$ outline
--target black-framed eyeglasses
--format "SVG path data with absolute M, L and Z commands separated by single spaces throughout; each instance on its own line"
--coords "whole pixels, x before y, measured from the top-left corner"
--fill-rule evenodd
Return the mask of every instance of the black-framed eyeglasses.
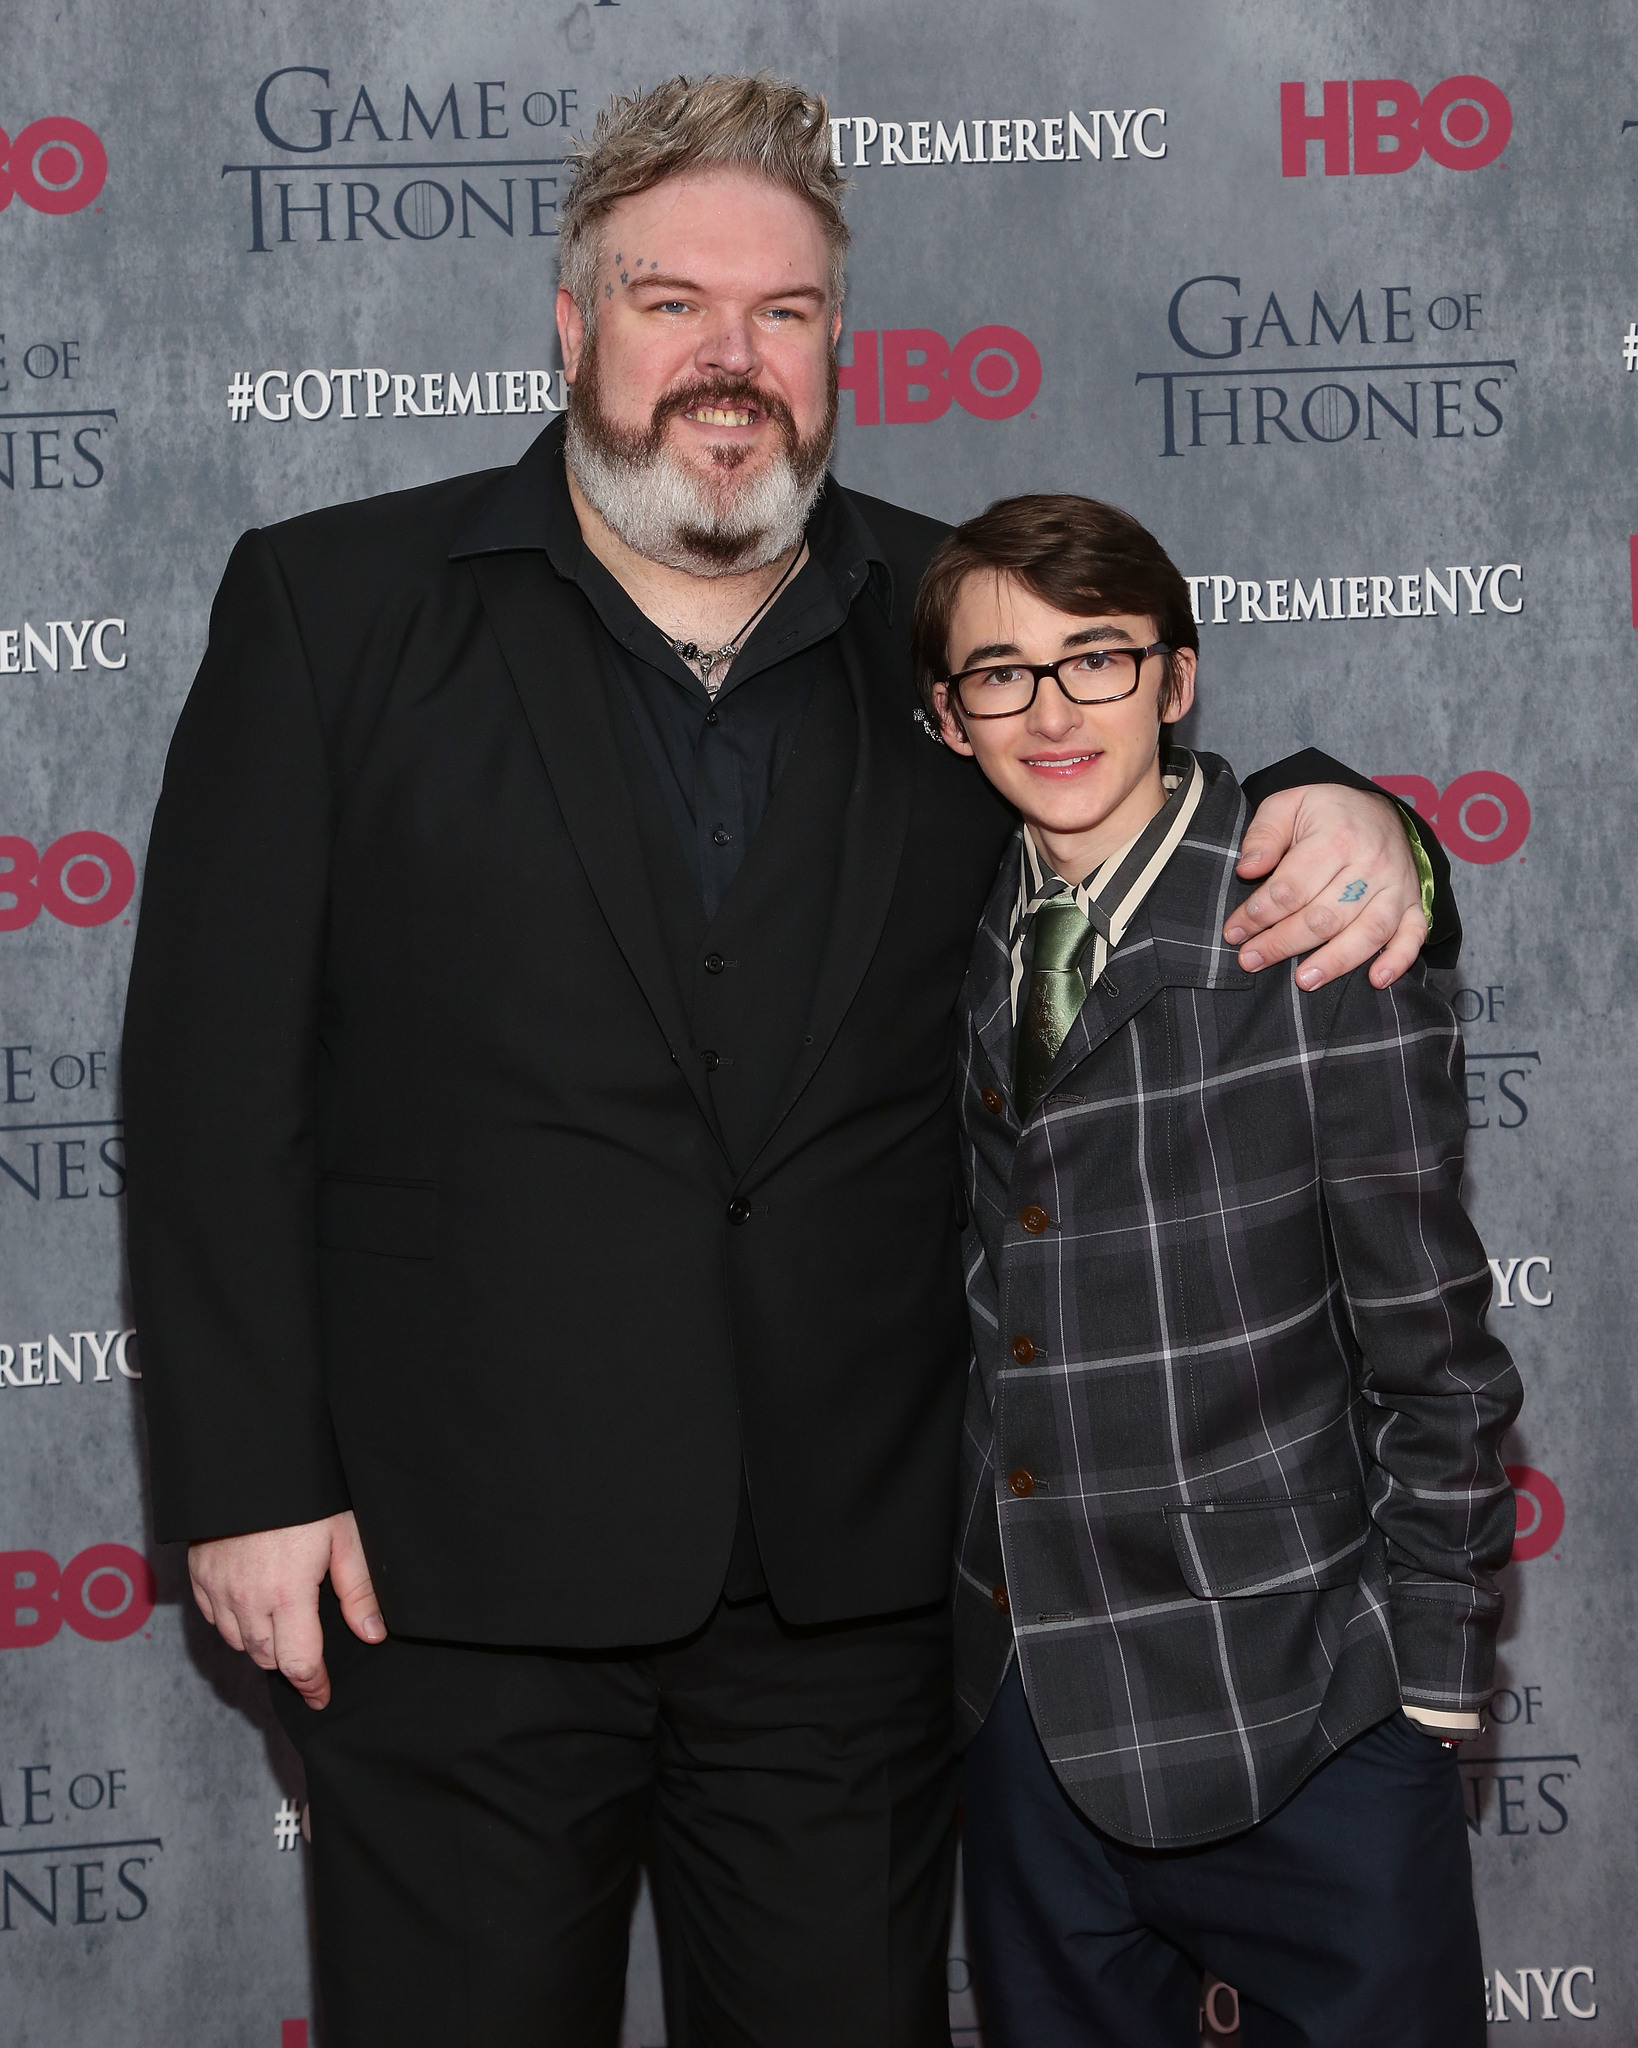
M 1051 675 L 1066 698 L 1079 706 L 1120 701 L 1137 692 L 1145 659 L 1153 655 L 1168 655 L 1174 651 L 1168 643 L 1156 642 L 1144 647 L 1102 646 L 1087 648 L 1049 664 L 1033 664 L 1016 660 L 987 663 L 945 679 L 947 689 L 962 715 L 974 719 L 1012 717 L 1030 710 L 1042 679 Z

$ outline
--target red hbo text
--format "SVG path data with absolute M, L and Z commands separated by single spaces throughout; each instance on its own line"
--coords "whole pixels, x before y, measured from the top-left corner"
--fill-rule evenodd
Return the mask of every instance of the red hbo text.
M 135 869 L 131 856 L 121 844 L 104 833 L 79 830 L 60 837 L 41 854 L 28 839 L 0 834 L 0 933 L 22 929 L 33 923 L 43 908 L 61 922 L 84 928 L 109 922 L 127 907 L 135 890 Z
M 1431 779 L 1416 775 L 1385 775 L 1372 778 L 1382 787 L 1406 801 L 1434 826 L 1443 847 L 1469 863 L 1490 864 L 1507 859 L 1523 845 L 1531 826 L 1531 809 L 1524 791 L 1510 778 L 1494 770 L 1475 770 L 1456 777 L 1441 794 Z
M 121 1543 L 89 1545 L 61 1569 L 51 1555 L 41 1550 L 0 1551 L 0 1650 L 38 1647 L 53 1640 L 64 1624 L 87 1641 L 110 1642 L 132 1635 L 144 1625 L 152 1613 L 157 1595 L 155 1576 L 145 1556 Z
M 1525 1562 L 1549 1553 L 1564 1533 L 1566 1510 L 1561 1490 L 1547 1474 L 1529 1466 L 1509 1465 L 1505 1470 L 1517 1497 L 1517 1528 L 1512 1553 L 1512 1562 Z
M 1028 337 L 1008 326 L 989 324 L 973 329 L 952 346 L 937 331 L 925 328 L 854 331 L 852 363 L 838 367 L 838 387 L 853 393 L 856 425 L 926 423 L 942 417 L 954 402 L 974 418 L 1003 420 L 1023 412 L 1037 396 L 1042 382 L 1042 358 Z
M 14 198 L 38 212 L 63 215 L 89 207 L 104 187 L 108 168 L 107 157 L 99 136 L 85 124 L 70 117 L 56 116 L 30 122 L 13 140 L 0 128 L 0 211 Z
M 1424 97 L 1405 79 L 1325 80 L 1318 111 L 1310 111 L 1304 82 L 1284 82 L 1280 87 L 1281 161 L 1285 178 L 1307 176 L 1310 145 L 1321 146 L 1323 176 L 1397 173 L 1409 169 L 1425 155 L 1449 170 L 1476 170 L 1500 158 L 1512 133 L 1512 111 L 1508 99 L 1491 81 L 1465 73 L 1444 79 Z

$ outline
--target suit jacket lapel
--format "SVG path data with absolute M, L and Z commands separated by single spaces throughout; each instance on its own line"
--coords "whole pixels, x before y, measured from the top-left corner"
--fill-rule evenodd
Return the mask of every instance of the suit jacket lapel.
M 837 639 L 859 723 L 857 766 L 845 813 L 833 911 L 804 1044 L 778 1098 L 774 1118 L 751 1166 L 766 1171 L 783 1125 L 826 1054 L 876 951 L 894 891 L 907 828 L 913 778 L 913 749 L 919 739 L 908 699 L 893 687 L 892 679 L 904 668 L 904 657 L 874 599 L 865 593 L 855 603 Z
M 612 685 L 578 594 L 559 594 L 558 580 L 542 552 L 520 550 L 471 556 L 470 565 L 487 615 L 501 647 L 566 825 L 609 927 L 719 1145 L 722 1141 L 704 1077 L 692 1056 L 690 1030 L 641 855 L 637 820 L 605 693 Z
M 1109 960 L 1104 974 L 1092 985 L 1052 1064 L 1043 1093 L 1043 1101 L 1080 1062 L 1090 1056 L 1150 1001 L 1162 985 L 1143 907 L 1139 909 L 1126 931 L 1120 948 Z
M 1234 875 L 1248 806 L 1225 762 L 1216 756 L 1200 755 L 1208 784 L 1188 830 L 1133 918 L 1098 982 L 1093 984 L 1053 1063 L 1042 1099 L 1166 987 L 1249 988 L 1254 978 L 1238 967 L 1236 951 L 1222 940 L 1222 927 L 1235 903 L 1252 890 Z

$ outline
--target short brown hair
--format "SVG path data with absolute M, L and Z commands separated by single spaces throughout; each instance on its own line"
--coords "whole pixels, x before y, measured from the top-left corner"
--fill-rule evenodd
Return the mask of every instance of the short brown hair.
M 613 204 L 689 170 L 732 167 L 755 171 L 804 198 L 820 216 L 830 251 L 829 287 L 833 310 L 842 303 L 848 231 L 839 200 L 846 183 L 833 159 L 827 101 L 795 84 L 760 75 L 712 75 L 696 81 L 679 75 L 648 91 L 615 98 L 598 114 L 590 137 L 577 140 L 569 150 L 572 184 L 559 213 L 559 277 L 590 324 L 595 321 L 595 276 L 600 253 L 600 222 Z
M 933 686 L 949 677 L 949 632 L 961 587 L 971 575 L 987 572 L 1009 576 L 1056 609 L 1078 617 L 1127 613 L 1154 618 L 1159 637 L 1173 649 L 1199 650 L 1199 637 L 1186 582 L 1156 539 L 1130 515 L 1109 503 L 1071 494 L 1035 494 L 997 501 L 948 535 L 932 557 L 918 589 L 913 616 L 912 647 L 917 684 L 927 714 L 937 720 Z M 1175 656 L 1169 657 L 1160 702 L 1162 722 L 1175 700 L 1181 678 Z

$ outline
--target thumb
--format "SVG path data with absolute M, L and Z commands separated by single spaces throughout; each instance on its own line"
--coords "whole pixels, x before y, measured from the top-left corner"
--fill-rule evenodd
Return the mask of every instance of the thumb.
M 1253 825 L 1245 834 L 1236 868 L 1237 875 L 1245 879 L 1262 877 L 1272 869 L 1284 850 L 1284 843 L 1277 835 Z
M 1242 878 L 1249 879 L 1267 874 L 1284 855 L 1294 840 L 1301 804 L 1301 790 L 1278 791 L 1259 805 L 1244 834 L 1237 872 Z
M 330 1563 L 330 1576 L 343 1618 L 352 1632 L 366 1642 L 375 1643 L 383 1641 L 387 1633 L 370 1577 L 362 1545 L 353 1516 L 349 1512 L 333 1536 Z

